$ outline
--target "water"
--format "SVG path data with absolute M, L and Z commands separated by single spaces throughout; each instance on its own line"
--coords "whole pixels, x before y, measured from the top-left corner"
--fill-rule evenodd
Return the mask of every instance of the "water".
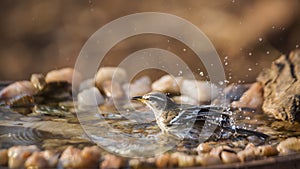
M 182 145 L 186 145 L 191 148 L 197 146 L 198 143 L 194 141 L 184 140 L 184 144 L 178 142 L 183 142 L 177 139 L 166 137 L 157 126 L 152 113 L 143 107 L 140 107 L 140 111 L 127 110 L 121 111 L 116 111 L 113 107 L 105 105 L 99 109 L 89 109 L 77 114 L 80 119 L 78 122 L 74 108 L 70 105 L 63 103 L 58 106 L 42 106 L 36 107 L 34 113 L 27 115 L 23 115 L 6 108 L 0 108 L 0 148 L 8 148 L 14 145 L 37 145 L 42 149 L 59 150 L 63 150 L 66 146 L 71 145 L 78 147 L 88 146 L 97 144 L 107 151 L 117 153 L 126 156 L 150 156 L 154 154 L 158 154 L 162 151 L 176 151 L 180 149 Z M 260 131 L 271 136 L 270 141 L 262 143 L 255 139 L 245 137 L 245 146 L 249 141 L 257 144 L 276 144 L 281 140 L 291 136 L 300 136 L 300 124 L 297 123 L 292 125 L 288 123 L 274 120 L 261 112 L 252 110 L 235 110 L 232 115 L 236 126 L 245 129 Z M 228 143 L 238 141 L 233 139 L 225 141 Z M 142 120 L 134 120 L 138 117 L 143 117 Z

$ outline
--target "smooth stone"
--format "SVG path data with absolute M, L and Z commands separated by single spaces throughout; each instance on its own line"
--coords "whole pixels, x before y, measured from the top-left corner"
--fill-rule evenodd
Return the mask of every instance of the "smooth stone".
M 125 97 L 125 94 L 122 87 L 121 88 L 121 84 L 117 82 L 107 81 L 105 81 L 102 85 L 102 87 L 104 94 L 108 97 L 115 99 L 120 99 Z
M 188 80 L 183 80 L 181 87 L 181 91 L 182 95 L 186 95 L 200 102 L 205 102 L 210 101 L 215 98 L 218 94 L 218 90 L 220 90 L 215 85 L 206 81 Z
M 141 96 L 145 94 L 150 92 L 151 90 L 151 80 L 148 76 L 144 76 L 136 80 L 132 83 L 127 83 L 123 85 L 123 89 L 125 92 L 130 98 L 136 96 Z
M 84 91 L 82 90 L 88 89 L 94 87 L 95 87 L 95 79 L 85 79 L 87 80 L 84 80 L 80 83 L 79 88 L 79 92 Z
M 54 82 L 58 82 L 65 81 L 75 86 L 75 88 L 79 87 L 80 82 L 82 81 L 82 77 L 81 74 L 74 69 L 72 68 L 63 68 L 61 69 L 53 70 L 48 72 L 45 78 L 46 83 Z M 74 80 L 74 85 L 73 83 Z
M 8 149 L 8 155 L 9 159 L 8 164 L 9 168 L 23 168 L 26 161 L 29 156 L 33 153 L 39 151 L 39 150 L 36 145 L 33 145 L 29 146 L 14 146 Z
M 23 95 L 27 95 L 30 96 L 34 95 L 37 91 L 37 90 L 30 81 L 18 81 L 11 84 L 0 91 L 0 99 L 8 99 Z
M 113 81 L 122 84 L 126 82 L 127 80 L 127 71 L 126 73 L 125 69 L 117 67 L 103 67 L 101 68 L 100 68 L 98 72 L 97 72 L 95 76 L 95 80 L 96 86 L 100 89 L 101 89 L 104 82 L 109 81 Z
M 257 82 L 253 84 L 252 84 L 248 90 L 241 96 L 240 100 L 232 102 L 231 105 L 233 107 L 243 108 L 244 107 L 256 109 L 261 109 L 263 102 L 263 89 L 261 84 Z
M 158 91 L 166 93 L 176 93 L 176 94 L 180 93 L 180 87 L 182 83 L 183 79 L 182 77 L 175 77 L 168 75 L 164 75 L 166 76 L 163 76 L 159 79 L 154 82 L 153 82 L 151 87 L 153 91 Z
M 97 106 L 104 103 L 105 101 L 103 97 L 98 89 L 99 88 L 93 87 L 92 88 L 83 90 L 83 91 L 79 93 L 77 97 L 79 106 L 80 105 L 87 106 Z

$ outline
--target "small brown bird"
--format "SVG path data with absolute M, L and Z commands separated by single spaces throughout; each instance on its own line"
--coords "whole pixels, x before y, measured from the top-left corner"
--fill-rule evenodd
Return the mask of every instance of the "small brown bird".
M 251 135 L 255 135 L 260 138 L 265 139 L 269 137 L 262 133 L 254 131 L 238 128 L 234 125 L 229 115 L 229 111 L 224 111 L 223 107 L 208 105 L 198 105 L 178 104 L 172 101 L 168 96 L 163 93 L 159 92 L 152 92 L 141 96 L 137 96 L 132 98 L 132 100 L 136 100 L 141 102 L 147 105 L 151 109 L 155 116 L 157 124 L 162 131 L 164 133 L 173 135 L 181 139 L 185 138 L 190 133 L 192 129 L 196 129 L 195 128 L 194 124 L 199 123 L 203 126 L 205 121 L 212 124 L 218 125 L 223 130 L 235 133 Z

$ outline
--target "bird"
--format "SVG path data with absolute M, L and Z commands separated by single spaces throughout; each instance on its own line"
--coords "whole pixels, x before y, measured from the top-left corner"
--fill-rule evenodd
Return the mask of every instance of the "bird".
M 269 136 L 263 133 L 258 132 L 245 129 L 239 128 L 234 125 L 233 121 L 230 117 L 231 112 L 224 108 L 220 106 L 208 105 L 200 105 L 178 104 L 176 103 L 164 93 L 155 91 L 146 94 L 142 96 L 136 96 L 131 98 L 131 100 L 141 102 L 151 109 L 154 114 L 157 125 L 161 129 L 162 133 L 174 136 L 180 139 L 186 138 L 192 132 L 190 131 L 200 130 L 199 126 L 203 126 L 205 121 L 211 124 L 217 125 L 222 129 L 233 133 L 237 133 L 249 135 L 255 135 L 260 138 L 264 140 L 268 138 Z

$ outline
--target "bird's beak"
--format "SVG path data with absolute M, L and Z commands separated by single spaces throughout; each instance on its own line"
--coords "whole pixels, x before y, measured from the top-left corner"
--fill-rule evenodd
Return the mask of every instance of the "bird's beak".
M 143 101 L 144 100 L 142 96 L 134 96 L 136 97 L 132 97 L 131 100 Z

